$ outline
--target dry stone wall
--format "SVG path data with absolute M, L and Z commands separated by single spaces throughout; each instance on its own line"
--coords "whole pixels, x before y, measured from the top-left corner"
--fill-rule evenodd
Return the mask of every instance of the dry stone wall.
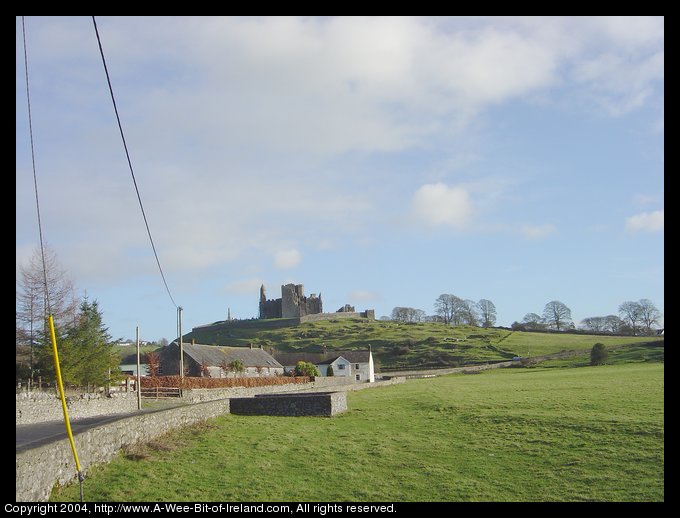
M 230 403 L 230 412 L 237 415 L 261 415 L 284 416 L 322 416 L 329 417 L 347 410 L 347 397 L 346 392 L 335 392 L 323 393 L 311 392 L 313 393 L 279 394 L 259 395 L 253 398 L 231 398 Z
M 199 422 L 229 412 L 229 400 L 219 400 L 194 405 L 190 405 L 157 412 L 135 415 L 93 428 L 73 436 L 81 468 L 85 473 L 92 466 L 109 461 L 125 446 L 149 441 L 173 429 Z M 68 438 L 55 442 L 16 453 L 16 500 L 21 502 L 46 501 L 55 483 L 64 485 L 77 479 L 77 473 Z
M 88 393 L 66 397 L 66 401 L 69 418 L 74 420 L 89 417 L 131 412 L 137 409 L 136 392 L 112 392 L 109 398 L 106 394 Z M 52 393 L 36 392 L 22 392 L 16 394 L 16 424 L 31 424 L 49 421 L 63 420 L 62 408 L 59 396 Z
M 230 412 L 230 395 L 225 395 L 225 391 L 234 389 L 198 389 L 185 392 L 185 398 L 195 401 L 211 398 L 216 399 L 151 413 L 137 414 L 95 427 L 74 436 L 80 464 L 84 472 L 94 465 L 109 462 L 124 446 L 147 442 L 173 429 L 198 422 Z M 16 501 L 21 502 L 47 501 L 55 483 L 66 484 L 78 479 L 68 439 L 63 439 L 35 448 L 18 449 L 16 453 Z M 333 396 L 336 413 L 343 408 L 347 409 L 346 392 L 391 385 L 404 382 L 404 377 L 396 377 L 389 380 L 372 383 L 351 383 L 335 386 L 331 389 L 338 392 Z M 279 392 L 293 387 L 302 392 L 323 389 L 323 383 L 313 382 L 302 385 L 287 385 L 271 387 L 258 387 L 243 390 L 260 391 L 274 389 Z M 248 397 L 249 404 L 259 404 L 256 397 Z M 128 393 L 129 399 L 136 405 L 135 393 Z M 53 400 L 51 404 L 61 412 L 61 405 Z

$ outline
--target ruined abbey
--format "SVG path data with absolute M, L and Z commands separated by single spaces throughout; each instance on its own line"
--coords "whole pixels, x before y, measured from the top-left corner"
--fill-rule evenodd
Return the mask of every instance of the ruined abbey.
M 334 313 L 324 313 L 321 295 L 312 294 L 308 296 L 304 296 L 304 286 L 300 284 L 281 285 L 281 298 L 275 299 L 267 299 L 264 284 L 260 289 L 259 312 L 259 319 L 274 319 L 278 318 L 293 319 L 298 319 L 298 322 L 307 322 L 327 319 L 348 318 L 358 318 L 375 319 L 375 311 L 371 309 L 361 312 L 356 312 L 354 306 L 346 304 Z
M 313 293 L 308 297 L 304 296 L 304 285 L 287 284 L 281 286 L 281 298 L 275 299 L 267 299 L 264 285 L 260 287 L 259 319 L 284 318 L 293 318 L 302 317 L 308 315 L 318 314 L 323 312 L 321 295 L 317 296 Z

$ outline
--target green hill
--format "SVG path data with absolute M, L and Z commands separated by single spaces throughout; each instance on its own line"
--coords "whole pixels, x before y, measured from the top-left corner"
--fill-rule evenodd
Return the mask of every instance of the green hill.
M 366 349 L 370 345 L 379 368 L 384 370 L 451 367 L 465 364 L 508 360 L 516 356 L 535 356 L 570 350 L 590 350 L 597 341 L 609 346 L 663 340 L 663 337 L 641 337 L 552 333 L 538 333 L 514 331 L 501 328 L 481 328 L 466 326 L 451 326 L 440 323 L 407 323 L 358 319 L 328 320 L 299 324 L 283 319 L 234 321 L 196 328 L 184 336 L 184 341 L 206 344 L 262 347 L 269 351 L 290 352 L 294 351 L 317 352 L 324 351 Z

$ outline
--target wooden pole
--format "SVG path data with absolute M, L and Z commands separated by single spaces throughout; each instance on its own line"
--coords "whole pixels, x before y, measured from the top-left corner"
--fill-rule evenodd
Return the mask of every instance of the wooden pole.
M 180 366 L 179 371 L 180 381 L 183 381 L 184 377 L 184 368 L 183 349 L 182 326 L 182 307 L 178 307 L 179 331 L 179 352 L 180 350 L 179 365 Z
M 141 372 L 140 363 L 140 350 L 139 329 L 139 325 L 136 328 L 136 338 L 137 360 L 137 381 L 136 379 L 137 398 L 138 410 L 141 410 L 141 377 L 140 370 Z

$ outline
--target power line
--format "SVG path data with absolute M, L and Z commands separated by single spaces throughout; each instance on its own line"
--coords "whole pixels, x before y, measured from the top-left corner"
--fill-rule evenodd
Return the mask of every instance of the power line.
M 54 362 L 57 385 L 59 390 L 65 427 L 70 444 L 74 460 L 79 482 L 80 496 L 80 501 L 83 502 L 83 486 L 84 476 L 79 461 L 70 424 L 62 380 L 55 333 L 53 317 L 50 305 L 47 273 L 41 222 L 35 160 L 34 142 L 32 128 L 32 121 L 28 72 L 27 49 L 25 27 L 25 19 L 22 15 L 22 29 L 26 82 L 29 128 L 34 185 L 40 243 L 41 256 L 43 269 L 45 294 L 45 300 L 47 313 L 46 324 L 46 333 L 48 328 L 52 345 L 52 351 Z M 31 348 L 33 345 L 33 341 L 31 337 Z
M 38 225 L 41 256 L 43 270 L 45 298 L 47 314 L 51 314 L 49 295 L 47 273 L 42 228 L 39 202 L 37 178 L 35 158 L 34 143 L 32 127 L 32 120 L 30 96 L 26 38 L 25 25 L 25 19 L 22 15 L 22 29 L 25 71 L 28 117 L 33 177 L 34 181 L 34 187 Z
M 146 228 L 157 264 L 167 292 L 174 306 L 178 308 L 171 294 L 161 266 L 148 223 L 134 173 L 120 118 L 105 58 L 95 18 L 93 15 L 92 18 L 102 60 L 112 101 L 118 125 L 124 148 L 135 189 Z

